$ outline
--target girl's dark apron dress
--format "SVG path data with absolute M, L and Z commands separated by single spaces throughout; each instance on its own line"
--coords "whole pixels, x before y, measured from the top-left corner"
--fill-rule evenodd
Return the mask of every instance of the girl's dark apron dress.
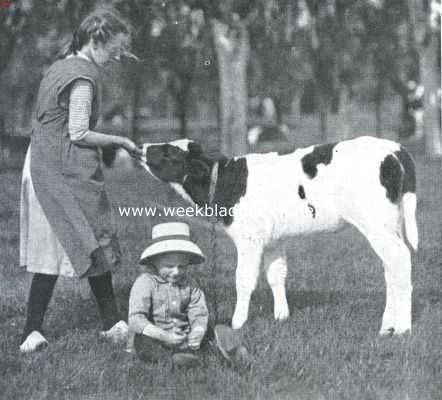
M 70 140 L 68 129 L 68 111 L 69 87 L 78 78 L 86 79 L 92 83 L 94 91 L 90 129 L 94 129 L 98 116 L 100 83 L 98 67 L 90 61 L 78 56 L 72 56 L 54 63 L 46 72 L 40 86 L 30 145 L 26 159 L 23 173 L 21 199 L 20 238 L 20 264 L 26 266 L 29 272 L 84 277 L 99 275 L 111 269 L 120 259 L 119 245 L 114 233 L 110 203 L 105 191 L 99 149 L 95 147 L 78 144 Z

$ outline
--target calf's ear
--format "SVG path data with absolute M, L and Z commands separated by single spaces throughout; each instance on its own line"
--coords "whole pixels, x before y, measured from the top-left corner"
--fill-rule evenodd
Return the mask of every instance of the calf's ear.
M 189 142 L 188 146 L 188 150 L 191 156 L 197 155 L 201 155 L 202 153 L 202 148 L 200 144 L 195 142 Z
M 210 159 L 214 161 L 222 162 L 226 162 L 228 159 L 226 156 L 219 151 L 217 150 L 214 150 L 206 152 L 206 156 Z
M 188 162 L 187 167 L 188 165 L 188 174 L 194 178 L 198 180 L 201 180 L 208 177 L 210 174 L 210 168 L 204 161 L 197 159 L 193 159 Z

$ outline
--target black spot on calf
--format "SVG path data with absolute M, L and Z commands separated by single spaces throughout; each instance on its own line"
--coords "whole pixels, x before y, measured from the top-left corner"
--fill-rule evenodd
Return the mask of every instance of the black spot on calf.
M 311 178 L 314 178 L 317 174 L 318 170 L 317 169 L 318 164 L 322 164 L 327 165 L 331 162 L 333 154 L 333 150 L 336 144 L 337 143 L 330 143 L 332 144 L 327 144 L 315 146 L 312 152 L 304 156 L 301 160 L 304 172 Z
M 228 162 L 222 162 L 219 169 L 218 183 L 216 188 L 214 202 L 220 206 L 223 206 L 227 208 L 234 207 L 246 193 L 247 188 L 248 170 L 247 162 L 246 158 L 240 158 L 235 160 L 231 160 Z M 233 220 L 233 216 L 224 216 L 223 219 L 224 224 L 228 226 L 232 224 Z
M 305 199 L 306 196 L 304 188 L 302 185 L 299 185 L 298 188 L 298 194 L 301 199 Z
M 396 203 L 399 199 L 401 195 L 402 189 L 403 178 L 403 174 L 400 162 L 394 155 L 390 154 L 385 157 L 380 166 L 380 181 L 382 185 L 386 188 L 387 193 L 387 197 L 391 202 Z
M 218 208 L 223 207 L 228 210 L 236 205 L 245 194 L 247 189 L 248 169 L 246 158 L 240 158 L 235 160 L 229 160 L 225 159 L 219 161 L 219 169 L 217 182 L 213 201 L 213 205 L 217 204 Z M 202 206 L 208 202 L 208 195 L 210 188 L 210 176 L 205 177 L 207 179 L 195 178 L 191 173 L 182 185 L 191 198 L 198 204 Z M 232 225 L 233 220 L 233 216 L 228 215 L 220 217 L 226 226 Z M 214 160 L 205 159 L 210 165 L 210 170 L 213 166 Z

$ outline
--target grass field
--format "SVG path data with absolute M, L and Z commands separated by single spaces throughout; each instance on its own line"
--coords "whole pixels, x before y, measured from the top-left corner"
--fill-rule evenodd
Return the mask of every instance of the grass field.
M 7 171 L 0 174 L 2 198 L 0 214 L 0 399 L 322 399 L 435 399 L 442 398 L 441 375 L 442 355 L 441 346 L 442 296 L 441 292 L 442 262 L 442 222 L 440 161 L 429 161 L 416 155 L 418 175 L 418 224 L 420 232 L 420 250 L 413 258 L 413 332 L 402 337 L 378 338 L 385 297 L 382 266 L 365 239 L 353 229 L 332 235 L 318 235 L 293 239 L 289 258 L 288 299 L 292 314 L 288 321 L 276 324 L 272 317 L 273 302 L 270 290 L 261 278 L 253 297 L 249 319 L 244 335 L 255 361 L 250 372 L 241 375 L 228 368 L 213 348 L 204 355 L 201 368 L 190 371 L 172 371 L 168 360 L 158 365 L 142 364 L 120 349 L 97 338 L 100 325 L 97 310 L 88 290 L 87 282 L 60 279 L 44 323 L 50 347 L 42 353 L 23 356 L 18 353 L 19 340 L 25 317 L 25 306 L 31 277 L 18 267 L 19 232 L 18 228 L 20 171 Z M 220 320 L 227 323 L 232 315 L 235 300 L 234 281 L 235 248 L 222 231 L 217 231 L 216 255 L 212 253 L 210 227 L 204 219 L 189 220 L 195 237 L 210 261 L 194 270 L 212 306 L 216 301 Z M 128 294 L 132 283 L 140 271 L 137 260 L 148 239 L 153 221 L 149 218 L 118 217 L 119 235 L 124 256 L 123 266 L 113 275 L 119 302 L 123 311 L 127 311 Z M 115 206 L 182 205 L 182 201 L 167 187 L 148 178 L 141 170 L 134 174 L 109 177 L 108 188 Z M 216 260 L 216 286 L 209 283 L 214 276 L 211 266 Z

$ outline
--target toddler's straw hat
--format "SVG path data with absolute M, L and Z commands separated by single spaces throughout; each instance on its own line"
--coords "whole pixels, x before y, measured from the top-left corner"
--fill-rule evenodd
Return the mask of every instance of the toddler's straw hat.
M 173 252 L 179 252 L 189 254 L 191 264 L 198 264 L 203 262 L 205 258 L 201 250 L 190 238 L 190 230 L 187 223 L 179 222 L 169 222 L 155 225 L 152 229 L 152 240 L 150 244 L 143 252 L 140 259 L 140 264 L 147 264 L 153 256 Z

